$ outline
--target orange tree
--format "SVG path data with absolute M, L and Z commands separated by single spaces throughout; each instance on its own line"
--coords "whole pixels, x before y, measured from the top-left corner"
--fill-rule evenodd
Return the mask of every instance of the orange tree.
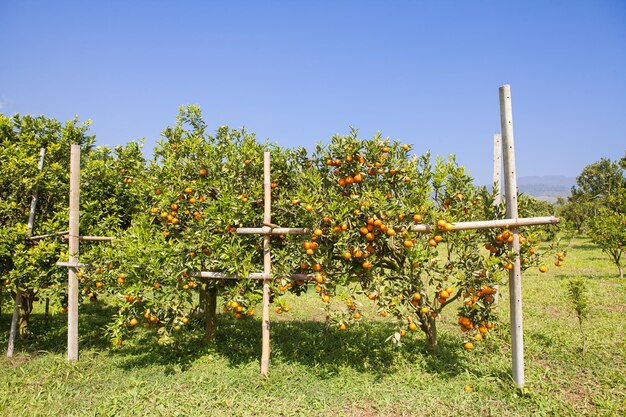
M 345 136 L 335 136 L 327 146 L 318 145 L 312 156 L 302 149 L 286 150 L 259 142 L 247 132 L 220 127 L 214 136 L 209 135 L 197 106 L 182 108 L 175 125 L 165 130 L 146 175 L 144 194 L 146 205 L 127 230 L 112 245 L 100 246 L 100 253 L 92 252 L 89 292 L 112 292 L 119 311 L 108 330 L 114 340 L 120 341 L 138 325 L 155 330 L 164 344 L 184 335 L 193 324 L 205 323 L 205 340 L 214 337 L 218 290 L 223 292 L 224 310 L 239 320 L 253 313 L 254 306 L 262 299 L 260 282 L 248 279 L 214 280 L 198 277 L 196 271 L 214 271 L 242 277 L 262 270 L 261 237 L 235 234 L 236 227 L 261 225 L 263 208 L 262 151 L 269 150 L 272 156 L 272 222 L 283 227 L 307 227 L 311 234 L 272 236 L 273 279 L 272 300 L 278 313 L 289 310 L 280 297 L 285 292 L 302 293 L 312 286 L 326 306 L 333 297 L 342 299 L 344 310 L 327 315 L 342 331 L 361 320 L 365 313 L 358 296 L 363 293 L 375 304 L 380 315 L 395 321 L 398 329 L 390 338 L 398 342 L 406 333 L 422 330 L 431 348 L 437 349 L 437 321 L 446 307 L 459 297 L 463 301 L 458 311 L 460 328 L 468 333 L 464 344 L 468 350 L 493 327 L 495 286 L 512 266 L 515 255 L 506 249 L 513 236 L 509 230 L 453 231 L 452 222 L 504 217 L 503 206 L 493 206 L 493 197 L 472 185 L 471 179 L 452 157 L 431 161 L 430 155 L 410 156 L 410 146 L 376 136 L 369 140 L 358 140 L 356 130 Z M 540 263 L 533 238 L 524 231 L 521 262 L 526 267 Z M 413 226 L 432 225 L 430 233 L 414 232 Z M 297 273 L 312 276 L 313 284 L 292 276 Z
M 624 253 L 626 249 L 626 213 L 612 210 L 602 207 L 598 211 L 598 215 L 593 217 L 589 222 L 588 227 L 589 227 L 588 234 L 597 245 L 609 256 L 611 260 L 617 267 L 620 278 L 623 279 L 624 275 L 624 267 L 626 260 Z
M 452 156 L 446 160 L 438 158 L 433 165 L 428 154 L 418 157 L 409 155 L 410 147 L 384 139 L 379 135 L 370 140 L 359 140 L 354 130 L 349 136 L 335 136 L 327 147 L 318 146 L 315 155 L 304 163 L 306 174 L 298 184 L 290 185 L 278 197 L 282 207 L 292 206 L 300 225 L 308 226 L 313 233 L 303 238 L 288 238 L 288 248 L 279 253 L 285 259 L 275 262 L 279 284 L 275 291 L 299 291 L 300 285 L 290 285 L 289 275 L 297 271 L 314 274 L 315 288 L 322 302 L 327 303 L 335 296 L 344 300 L 345 307 L 334 320 L 342 331 L 365 316 L 356 295 L 363 293 L 376 304 L 379 315 L 396 320 L 397 330 L 391 339 L 399 342 L 406 333 L 420 330 L 426 335 L 428 344 L 433 350 L 437 348 L 437 321 L 445 308 L 458 298 L 464 299 L 458 315 L 461 329 L 469 333 L 465 345 L 467 349 L 473 348 L 473 340 L 481 340 L 493 325 L 494 286 L 511 266 L 515 256 L 505 249 L 512 236 L 511 231 L 454 231 L 451 222 L 503 217 L 503 212 L 492 204 L 493 199 L 483 190 L 476 189 L 463 167 L 458 166 Z M 527 242 L 523 247 L 526 266 L 536 262 L 537 255 Z M 413 225 L 433 224 L 433 231 L 426 233 L 413 232 Z
M 0 162 L 3 168 L 0 177 L 0 273 L 3 277 L 3 301 L 13 300 L 17 291 L 21 292 L 19 335 L 24 336 L 29 333 L 28 324 L 34 302 L 43 294 L 49 295 L 50 287 L 63 281 L 64 271 L 54 265 L 66 248 L 60 239 L 41 240 L 37 242 L 29 242 L 27 225 L 33 191 L 38 186 L 38 202 L 33 233 L 38 234 L 54 233 L 67 227 L 68 182 L 69 150 L 72 143 L 79 144 L 85 152 L 93 144 L 93 137 L 87 134 L 88 124 L 72 120 L 63 124 L 52 118 L 15 115 L 11 117 L 0 115 Z M 38 172 L 39 149 L 46 148 L 45 161 L 42 172 Z
M 92 265 L 87 272 L 85 292 L 94 295 L 108 291 L 112 294 L 119 311 L 108 330 L 114 341 L 121 340 L 138 324 L 158 332 L 160 342 L 167 343 L 193 324 L 205 323 L 205 339 L 210 340 L 215 333 L 217 293 L 221 289 L 237 319 L 253 314 L 253 306 L 261 299 L 260 286 L 249 280 L 216 280 L 193 276 L 196 271 L 217 271 L 229 275 L 245 276 L 251 271 L 258 271 L 262 255 L 259 237 L 234 234 L 236 227 L 247 225 L 259 226 L 263 209 L 262 156 L 264 150 L 271 150 L 278 173 L 285 158 L 278 147 L 260 143 L 245 131 L 220 127 L 213 137 L 207 133 L 199 108 L 191 106 L 181 109 L 175 125 L 164 130 L 163 139 L 156 147 L 153 160 L 147 168 L 141 191 L 144 208 L 133 220 L 132 224 L 112 245 L 101 246 L 83 259 Z

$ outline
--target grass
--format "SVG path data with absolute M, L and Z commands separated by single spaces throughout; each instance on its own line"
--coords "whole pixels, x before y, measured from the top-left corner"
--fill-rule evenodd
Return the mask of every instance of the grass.
M 122 348 L 112 349 L 99 331 L 112 312 L 100 303 L 81 306 L 81 360 L 73 364 L 65 360 L 65 315 L 54 315 L 47 323 L 37 311 L 31 322 L 36 339 L 18 342 L 16 358 L 0 360 L 0 415 L 5 416 L 222 416 L 251 416 L 344 415 L 348 416 L 449 415 L 626 415 L 626 283 L 617 279 L 617 270 L 588 240 L 574 239 L 569 243 L 566 265 L 543 274 L 528 270 L 523 281 L 526 376 L 527 385 L 522 392 L 514 387 L 511 377 L 507 290 L 502 288 L 501 323 L 489 338 L 470 353 L 461 349 L 461 336 L 455 325 L 454 309 L 446 311 L 442 320 L 440 336 L 441 351 L 435 356 L 428 353 L 421 334 L 396 347 L 385 341 L 394 325 L 373 318 L 345 332 L 325 328 L 322 304 L 312 295 L 287 299 L 293 313 L 272 317 L 272 355 L 269 378 L 259 376 L 261 326 L 259 319 L 236 321 L 221 315 L 215 344 L 204 346 L 195 337 L 170 347 L 158 346 L 147 333 L 125 343 Z M 583 356 L 577 320 L 567 297 L 567 280 L 582 276 L 589 290 L 590 315 L 584 324 L 588 343 L 587 351 Z M 9 322 L 9 314 L 2 314 L 0 343 L 6 346 Z

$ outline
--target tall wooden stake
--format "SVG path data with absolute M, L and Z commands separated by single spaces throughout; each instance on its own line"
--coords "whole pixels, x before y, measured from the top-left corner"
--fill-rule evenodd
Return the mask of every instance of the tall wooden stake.
M 79 209 L 80 187 L 80 145 L 71 145 L 70 164 L 69 233 L 69 264 L 77 264 L 79 261 Z M 68 361 L 74 361 L 78 360 L 78 295 L 79 291 L 77 274 L 77 267 L 68 267 Z
M 14 343 L 16 338 L 18 319 L 19 321 L 19 307 L 21 303 L 21 293 L 17 287 L 15 298 L 15 302 L 11 324 L 8 344 L 7 351 L 7 357 L 12 359 L 14 352 Z
M 266 277 L 263 281 L 263 298 L 262 321 L 262 345 L 261 368 L 261 375 L 268 375 L 270 355 L 270 321 L 269 317 L 270 311 L 270 279 Z M 264 152 L 264 214 L 263 221 L 266 225 L 271 223 L 271 190 L 270 167 L 270 152 Z M 263 240 L 264 266 L 264 274 L 271 275 L 270 235 L 264 235 Z
M 496 192 L 494 204 L 498 205 L 501 203 L 502 195 L 501 173 L 502 163 L 502 143 L 501 134 L 497 133 L 493 135 L 493 143 L 494 147 L 493 154 L 493 181 L 494 191 Z
M 17 287 L 16 291 L 14 311 L 12 317 L 7 352 L 7 357 L 13 357 L 14 351 L 14 345 L 17 333 L 17 325 L 20 317 L 19 308 L 21 301 L 21 293 Z M 38 199 L 38 185 L 36 185 L 33 191 L 27 227 L 29 237 L 33 235 L 35 213 Z M 45 153 L 45 148 L 40 148 L 40 157 L 38 165 L 38 171 L 41 172 L 43 168 Z
M 497 133 L 493 137 L 493 185 L 495 193 L 495 197 L 494 202 L 495 205 L 500 205 L 502 198 L 502 183 L 501 179 L 502 157 L 502 145 L 501 134 Z M 499 303 L 499 285 L 494 285 L 495 292 L 494 297 L 494 303 L 497 304 Z
M 520 250 L 518 228 L 512 228 L 513 240 L 511 246 L 517 255 L 512 269 L 509 274 L 510 307 L 512 350 L 512 373 L 513 379 L 518 388 L 524 388 L 524 359 L 522 313 L 522 296 Z M 507 218 L 518 219 L 517 192 L 514 142 L 510 85 L 506 84 L 499 88 L 499 95 L 504 166 L 504 178 Z

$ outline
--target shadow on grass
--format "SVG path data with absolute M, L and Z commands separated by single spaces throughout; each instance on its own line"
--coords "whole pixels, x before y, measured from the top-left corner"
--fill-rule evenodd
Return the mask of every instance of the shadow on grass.
M 361 372 L 389 374 L 406 362 L 421 363 L 426 370 L 452 376 L 463 371 L 463 359 L 460 355 L 458 342 L 443 335 L 439 342 L 439 352 L 432 355 L 422 339 L 405 338 L 403 346 L 396 346 L 386 339 L 395 331 L 393 325 L 384 323 L 369 323 L 355 326 L 344 332 L 334 328 L 327 328 L 324 323 L 316 321 L 280 321 L 271 324 L 271 360 L 284 363 L 299 364 L 314 369 L 321 377 L 337 373 L 342 368 L 351 368 Z M 257 319 L 239 321 L 220 315 L 215 341 L 208 345 L 202 343 L 199 337 L 191 338 L 172 346 L 159 346 L 137 343 L 119 350 L 119 354 L 125 355 L 124 368 L 140 367 L 148 364 L 179 365 L 182 369 L 203 354 L 215 354 L 224 359 L 232 366 L 243 366 L 260 361 L 261 351 L 261 322 Z
M 396 346 L 386 339 L 395 332 L 395 327 L 390 323 L 372 322 L 350 327 L 347 331 L 340 331 L 334 327 L 327 328 L 323 322 L 315 321 L 285 321 L 271 323 L 271 361 L 303 365 L 324 376 L 335 374 L 342 368 L 351 368 L 361 372 L 369 372 L 382 375 L 391 373 L 406 363 L 421 364 L 425 370 L 451 377 L 463 372 L 465 361 L 457 339 L 442 333 L 439 338 L 439 351 L 434 354 L 428 349 L 421 332 L 403 338 L 403 346 Z M 261 351 L 261 323 L 259 319 L 235 320 L 228 316 L 220 315 L 215 341 L 209 344 L 202 343 L 200 331 L 186 333 L 186 337 L 170 345 L 158 345 L 155 333 L 138 329 L 133 337 L 128 339 L 121 348 L 112 348 L 110 339 L 103 335 L 102 329 L 115 312 L 113 308 L 98 303 L 82 305 L 79 316 L 79 349 L 106 351 L 108 355 L 118 358 L 118 366 L 127 369 L 161 364 L 171 371 L 175 365 L 183 371 L 202 355 L 216 355 L 224 359 L 232 366 L 241 366 L 260 361 Z M 43 351 L 58 354 L 66 353 L 67 335 L 67 316 L 58 314 L 45 321 L 43 314 L 34 314 L 30 320 L 33 337 L 17 341 L 16 350 L 31 354 Z M 3 314 L 2 321 L 3 327 L 9 326 L 10 317 Z M 0 341 L 6 345 L 6 334 Z
M 17 339 L 15 345 L 16 352 L 25 352 L 31 354 L 41 351 L 59 354 L 65 353 L 67 345 L 67 314 L 58 314 L 50 315 L 47 320 L 43 313 L 31 313 L 29 324 L 30 335 L 22 339 Z M 110 347 L 110 342 L 103 334 L 102 328 L 106 325 L 115 312 L 114 308 L 100 303 L 88 303 L 80 305 L 79 322 L 79 347 L 87 347 L 95 349 L 105 349 Z M 0 320 L 0 326 L 4 330 L 0 337 L 0 342 L 4 347 L 8 342 L 8 336 L 10 325 L 11 315 L 3 314 Z

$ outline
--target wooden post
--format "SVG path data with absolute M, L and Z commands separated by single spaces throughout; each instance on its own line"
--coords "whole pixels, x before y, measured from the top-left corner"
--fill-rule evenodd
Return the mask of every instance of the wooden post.
M 268 375 L 270 355 L 270 322 L 269 318 L 270 306 L 270 279 L 268 278 L 271 273 L 270 235 L 263 235 L 264 268 L 263 273 L 267 275 L 263 282 L 263 295 L 262 318 L 262 345 L 261 368 L 261 375 Z M 263 222 L 267 224 L 271 223 L 271 189 L 270 166 L 270 152 L 264 152 L 264 213 Z
M 513 379 L 518 388 L 524 388 L 524 359 L 522 313 L 522 296 L 520 250 L 518 228 L 512 228 L 513 240 L 511 246 L 516 255 L 513 269 L 509 273 L 510 306 L 512 351 L 512 373 Z M 506 84 L 499 88 L 499 95 L 504 166 L 504 175 L 506 206 L 506 217 L 514 219 L 518 217 L 516 173 L 512 113 L 510 85 Z
M 31 201 L 31 205 L 30 209 L 28 222 L 27 226 L 28 232 L 29 237 L 32 236 L 34 227 L 34 220 L 35 214 L 38 198 L 38 185 L 36 185 L 34 189 Z M 38 166 L 38 170 L 40 173 L 43 169 L 44 159 L 46 151 L 43 147 L 40 150 L 40 157 Z
M 14 352 L 14 343 L 16 338 L 18 319 L 19 321 L 19 308 L 21 301 L 21 294 L 18 287 L 16 289 L 15 302 L 12 318 L 11 324 L 8 344 L 7 351 L 7 357 L 12 359 Z
M 501 134 L 497 133 L 493 135 L 493 185 L 495 194 L 494 205 L 500 205 L 502 200 L 501 167 L 502 169 L 502 147 Z M 497 304 L 499 303 L 499 285 L 494 285 L 495 292 L 494 297 L 494 303 Z
M 494 190 L 496 194 L 494 203 L 498 206 L 501 202 L 502 196 L 501 174 L 502 162 L 502 143 L 501 134 L 497 133 L 493 137 L 493 143 L 494 147 L 493 154 L 493 182 Z
M 70 166 L 70 185 L 69 208 L 69 263 L 77 264 L 79 261 L 79 210 L 80 188 L 80 145 L 71 145 Z M 78 291 L 77 267 L 68 267 L 68 274 L 68 361 L 74 361 L 78 360 Z
M 20 316 L 19 309 L 22 299 L 19 288 L 16 288 L 15 304 L 12 317 L 7 351 L 7 357 L 13 357 L 15 340 L 17 333 L 17 326 Z M 35 213 L 38 199 L 38 185 L 36 185 L 33 191 L 27 227 L 29 238 L 33 235 Z M 45 148 L 40 148 L 40 157 L 38 165 L 38 172 L 42 172 L 43 168 L 45 153 Z

